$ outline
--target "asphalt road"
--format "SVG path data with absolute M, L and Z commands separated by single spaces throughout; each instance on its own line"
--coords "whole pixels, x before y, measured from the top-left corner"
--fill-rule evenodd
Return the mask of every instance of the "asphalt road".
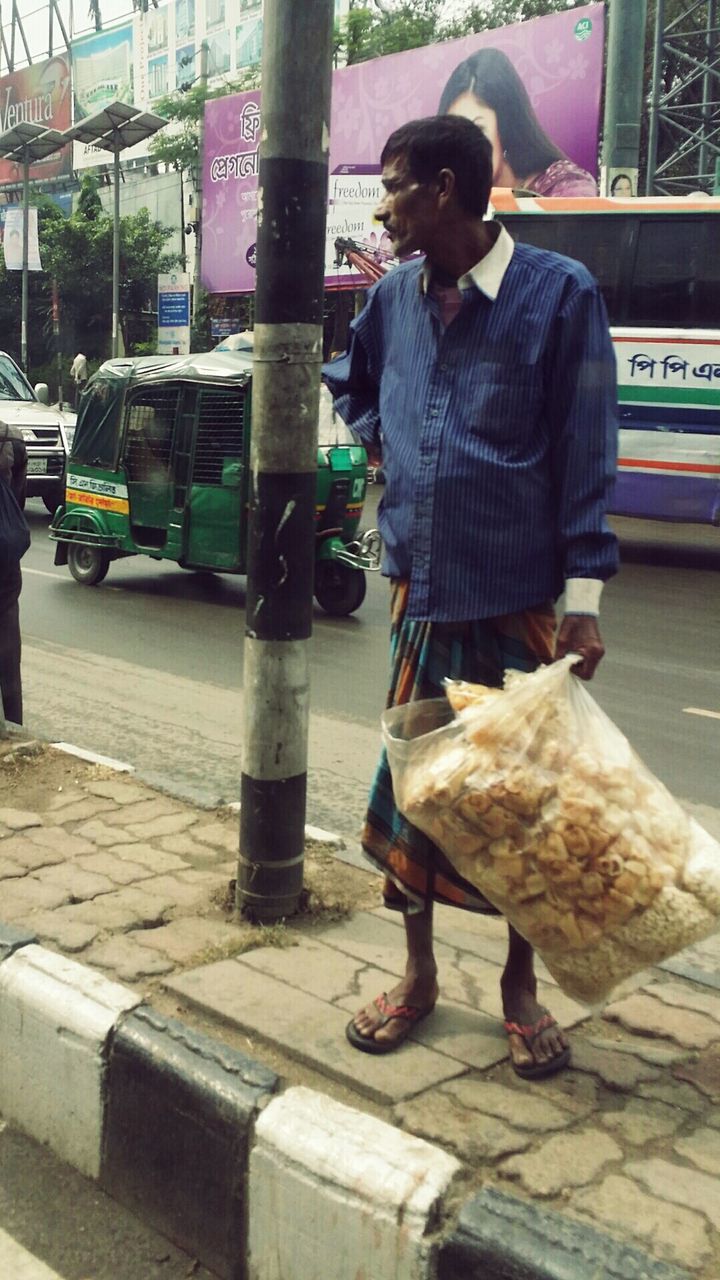
M 0 1123 L 0 1274 L 4 1280 L 187 1280 L 213 1280 L 208 1270 L 153 1231 L 73 1169 L 57 1160 L 48 1149 Z
M 240 768 L 241 697 L 245 585 L 244 578 L 205 577 L 141 557 L 115 563 L 99 588 L 78 587 L 65 568 L 55 568 L 44 507 L 33 501 L 27 505 L 34 541 L 25 559 L 22 610 L 26 720 L 41 733 L 132 762 L 147 778 L 209 800 L 236 798 Z M 608 654 L 591 690 L 649 765 L 680 798 L 720 806 L 720 530 L 616 520 L 622 548 L 623 570 L 604 590 L 602 623 Z M 349 834 L 357 830 L 377 751 L 379 713 L 383 705 L 387 679 L 387 583 L 372 574 L 365 603 L 355 617 L 334 620 L 316 609 L 311 657 L 312 709 L 308 820 Z M 372 487 L 364 524 L 371 525 L 380 489 Z

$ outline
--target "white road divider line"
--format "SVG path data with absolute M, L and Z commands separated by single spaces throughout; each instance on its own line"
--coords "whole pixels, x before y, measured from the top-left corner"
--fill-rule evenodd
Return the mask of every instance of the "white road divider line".
M 692 707 L 683 708 L 684 713 L 696 715 L 711 718 L 720 719 L 720 711 L 715 711 Z
M 0 1228 L 0 1274 L 8 1280 L 62 1280 L 58 1273 L 50 1268 L 16 1242 L 13 1238 Z
M 29 574 L 37 576 L 41 576 L 58 580 L 65 577 L 65 575 L 61 573 L 54 573 L 22 566 L 21 566 L 23 574 Z

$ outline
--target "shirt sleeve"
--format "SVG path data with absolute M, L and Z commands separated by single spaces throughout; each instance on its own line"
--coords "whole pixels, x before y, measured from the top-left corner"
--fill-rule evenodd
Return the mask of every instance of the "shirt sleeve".
M 552 462 L 556 501 L 558 545 L 565 579 L 593 578 L 605 581 L 618 570 L 617 540 L 606 519 L 609 496 L 616 472 L 618 429 L 616 364 L 604 303 L 597 285 L 589 278 L 587 283 L 575 283 L 568 292 L 556 322 L 554 347 L 550 357 L 546 389 L 552 443 Z
M 377 345 L 374 330 L 373 301 L 369 294 L 365 308 L 351 324 L 351 338 L 349 350 L 335 360 L 323 365 L 322 376 L 333 397 L 336 411 L 347 425 L 366 447 L 377 450 L 381 447 L 379 403 L 379 371 L 376 353 Z

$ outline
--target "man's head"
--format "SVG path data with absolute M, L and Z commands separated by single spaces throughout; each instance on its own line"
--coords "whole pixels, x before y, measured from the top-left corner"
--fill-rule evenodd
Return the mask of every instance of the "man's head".
M 483 133 L 463 117 L 443 116 L 412 121 L 400 127 L 388 138 L 381 156 L 385 194 L 375 214 L 391 235 L 395 254 L 406 255 L 418 250 L 430 252 L 453 223 L 464 222 L 473 223 L 482 218 L 486 210 L 492 182 L 492 150 Z

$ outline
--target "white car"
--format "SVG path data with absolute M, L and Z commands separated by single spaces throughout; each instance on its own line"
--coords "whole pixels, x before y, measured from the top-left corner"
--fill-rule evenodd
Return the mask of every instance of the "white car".
M 52 514 L 63 499 L 65 482 L 66 464 L 74 430 L 75 414 L 50 406 L 47 384 L 39 383 L 33 388 L 13 359 L 7 354 L 0 351 L 0 425 L 5 424 L 19 429 L 25 443 L 28 457 L 27 476 L 27 497 L 41 497 L 48 511 Z
M 254 333 L 250 330 L 238 333 L 229 335 L 224 338 L 212 349 L 221 352 L 248 352 L 252 353 L 254 342 Z

